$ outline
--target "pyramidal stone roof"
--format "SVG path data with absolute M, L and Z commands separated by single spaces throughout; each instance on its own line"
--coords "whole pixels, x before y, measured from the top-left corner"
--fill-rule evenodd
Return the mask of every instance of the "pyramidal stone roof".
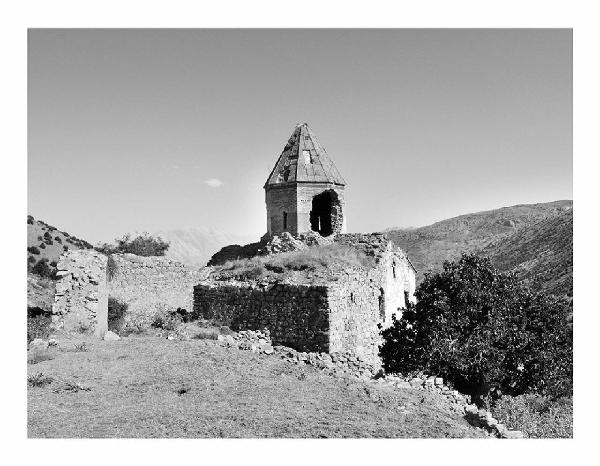
M 296 126 L 268 179 L 264 187 L 298 182 L 317 183 L 330 183 L 343 186 L 347 184 L 306 122 Z

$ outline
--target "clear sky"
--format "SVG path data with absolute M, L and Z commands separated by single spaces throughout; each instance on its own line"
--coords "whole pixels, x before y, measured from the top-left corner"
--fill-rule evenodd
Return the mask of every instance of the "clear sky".
M 91 242 L 108 241 L 129 231 L 153 231 L 185 227 L 210 227 L 226 232 L 261 235 L 267 230 L 263 185 L 297 122 L 308 122 L 347 182 L 346 211 L 349 231 L 375 231 L 394 226 L 418 226 L 461 214 L 516 204 L 572 199 L 572 30 L 130 30 L 29 30 L 28 62 L 28 213 Z

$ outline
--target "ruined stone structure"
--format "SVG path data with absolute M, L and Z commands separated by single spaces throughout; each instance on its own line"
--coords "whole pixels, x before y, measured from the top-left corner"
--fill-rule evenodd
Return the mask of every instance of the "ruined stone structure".
M 202 277 L 199 272 L 185 265 L 164 257 L 143 257 L 132 254 L 113 255 L 116 265 L 114 276 L 108 282 L 109 295 L 129 305 L 126 320 L 133 318 L 150 320 L 156 311 L 157 305 L 175 309 L 179 307 L 191 311 L 193 287 Z
M 347 231 L 344 209 L 344 195 L 345 181 L 308 125 L 305 123 L 297 126 L 292 134 L 264 186 L 267 212 L 267 234 L 273 236 L 286 231 L 294 235 L 305 232 L 315 231 L 324 236 Z
M 353 247 L 374 259 L 373 266 L 368 268 L 356 267 L 317 277 L 309 277 L 304 283 L 295 276 L 292 282 L 285 279 L 273 281 L 254 280 L 238 281 L 231 280 L 223 281 L 216 277 L 209 277 L 194 287 L 194 312 L 204 318 L 217 320 L 237 330 L 268 328 L 274 343 L 291 347 L 300 351 L 308 351 L 355 354 L 371 364 L 377 364 L 380 339 L 378 324 L 390 325 L 393 315 L 399 315 L 406 306 L 406 300 L 414 301 L 415 272 L 406 255 L 382 234 L 346 234 L 336 236 L 334 241 L 345 246 Z
M 106 256 L 93 250 L 70 250 L 61 256 L 57 265 L 57 274 L 59 278 L 56 285 L 55 301 L 52 307 L 52 314 L 53 324 L 56 328 L 69 332 L 88 332 L 102 338 L 107 330 L 108 292 L 106 276 L 107 260 Z
M 163 257 L 142 257 L 131 254 L 112 255 L 115 262 L 114 273 L 109 278 L 107 270 L 107 256 L 92 250 L 71 250 L 62 255 L 57 265 L 59 278 L 57 282 L 55 300 L 52 310 L 55 327 L 70 332 L 89 332 L 101 337 L 107 332 L 108 296 L 115 297 L 129 306 L 125 319 L 138 319 L 150 321 L 158 306 L 166 306 L 172 309 L 180 307 L 188 310 L 192 309 L 193 286 L 202 278 L 202 274 L 184 265 Z

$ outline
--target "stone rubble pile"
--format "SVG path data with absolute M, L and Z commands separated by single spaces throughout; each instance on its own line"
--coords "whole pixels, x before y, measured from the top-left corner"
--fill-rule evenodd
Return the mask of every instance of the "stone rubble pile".
M 311 352 L 300 352 L 288 347 L 282 346 L 276 346 L 275 349 L 282 358 L 290 363 L 311 365 L 321 369 L 327 369 L 336 374 L 341 375 L 348 375 L 369 380 L 374 375 L 375 368 L 359 356 L 349 353 L 335 353 Z
M 258 254 L 265 255 L 304 250 L 310 247 L 331 244 L 333 243 L 333 238 L 329 237 L 323 237 L 314 232 L 310 232 L 304 233 L 294 236 L 288 232 L 284 232 L 279 235 L 272 236 L 258 251 Z
M 235 347 L 241 350 L 249 350 L 255 353 L 269 354 L 273 354 L 274 350 L 270 336 L 270 330 L 266 329 L 262 331 L 243 330 L 231 335 L 219 335 L 217 339 L 220 344 L 230 347 Z

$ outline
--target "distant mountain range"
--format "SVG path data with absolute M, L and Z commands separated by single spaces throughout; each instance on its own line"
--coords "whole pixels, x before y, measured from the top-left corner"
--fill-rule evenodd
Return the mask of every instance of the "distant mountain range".
M 242 245 L 253 242 L 258 241 L 259 238 L 246 235 L 241 235 L 225 233 L 211 228 L 186 228 L 188 229 L 166 230 L 155 232 L 155 236 L 159 236 L 170 243 L 169 249 L 166 254 L 168 258 L 196 267 L 202 267 L 206 265 L 211 256 L 225 246 L 234 244 L 238 244 Z
M 463 215 L 418 228 L 388 230 L 385 234 L 406 252 L 418 271 L 418 279 L 422 280 L 425 272 L 439 270 L 445 260 L 454 260 L 464 252 L 474 252 L 488 256 L 496 267 L 503 271 L 514 270 L 520 278 L 537 288 L 556 294 L 572 296 L 573 222 L 573 203 L 570 199 L 547 203 L 513 206 L 482 212 Z

